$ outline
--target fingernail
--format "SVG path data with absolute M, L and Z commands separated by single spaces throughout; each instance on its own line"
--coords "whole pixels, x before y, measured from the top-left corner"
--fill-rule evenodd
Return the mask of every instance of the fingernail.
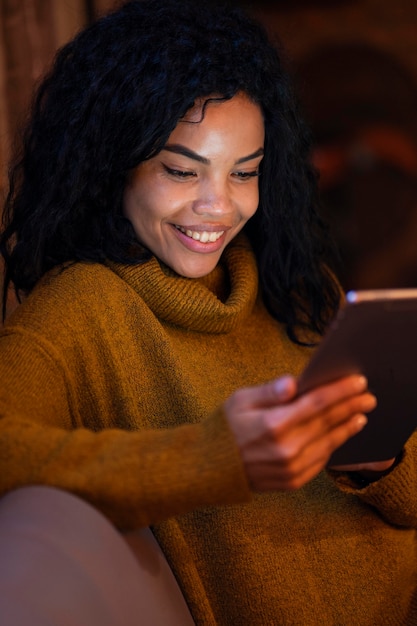
M 376 406 L 377 404 L 377 400 L 375 396 L 370 394 L 370 395 L 365 398 L 364 397 L 362 408 L 363 411 L 369 411 L 373 410 Z
M 282 377 L 274 381 L 274 390 L 279 394 L 287 392 L 288 387 L 289 383 L 289 377 L 285 376 Z
M 281 378 L 274 381 L 273 384 L 274 391 L 279 394 L 281 394 L 285 389 L 285 384 L 282 379 L 283 378 Z
M 366 416 L 361 414 L 357 416 L 356 420 L 356 424 L 359 430 L 363 429 L 364 427 L 368 422 L 368 420 Z
M 355 384 L 359 392 L 360 391 L 364 390 L 367 388 L 368 384 L 367 378 L 366 377 L 361 375 L 356 378 Z

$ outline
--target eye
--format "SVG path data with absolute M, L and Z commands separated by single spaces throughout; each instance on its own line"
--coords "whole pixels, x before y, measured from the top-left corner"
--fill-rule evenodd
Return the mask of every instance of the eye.
M 178 178 L 183 180 L 189 178 L 194 177 L 196 176 L 195 172 L 191 171 L 185 171 L 172 168 L 169 167 L 164 164 L 163 165 L 164 169 L 166 173 L 173 177 Z
M 234 172 L 233 175 L 238 179 L 243 181 L 258 177 L 259 177 L 260 173 L 258 170 L 254 170 L 256 171 L 247 172 L 243 171 Z

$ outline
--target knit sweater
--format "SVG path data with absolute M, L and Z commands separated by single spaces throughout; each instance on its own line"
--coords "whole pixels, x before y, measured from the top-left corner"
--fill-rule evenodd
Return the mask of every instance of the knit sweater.
M 299 374 L 311 352 L 289 341 L 283 327 L 268 314 L 259 296 L 256 263 L 246 241 L 239 237 L 226 251 L 219 266 L 205 279 L 183 279 L 154 259 L 138 266 L 77 263 L 46 276 L 23 304 L 11 315 L 0 336 L 0 493 L 27 484 L 45 484 L 72 491 L 96 506 L 121 530 L 150 524 L 172 567 L 198 625 L 393 626 L 417 624 L 417 570 L 416 547 L 417 506 L 416 439 L 410 438 L 401 461 L 389 475 L 365 488 L 357 489 L 347 475 L 323 472 L 306 486 L 292 493 L 253 493 L 249 487 L 239 452 L 220 406 L 236 388 L 263 383 L 285 373 Z

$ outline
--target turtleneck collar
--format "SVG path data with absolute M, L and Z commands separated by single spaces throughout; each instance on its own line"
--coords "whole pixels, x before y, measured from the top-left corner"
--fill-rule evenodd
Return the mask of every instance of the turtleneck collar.
M 217 333 L 225 333 L 231 330 L 250 313 L 254 305 L 258 289 L 258 278 L 256 261 L 249 243 L 244 235 L 239 235 L 224 251 L 219 265 L 207 276 L 201 279 L 192 279 L 181 277 L 154 257 L 141 265 L 127 265 L 108 262 L 109 267 L 135 290 L 158 318 L 169 323 L 195 331 Z

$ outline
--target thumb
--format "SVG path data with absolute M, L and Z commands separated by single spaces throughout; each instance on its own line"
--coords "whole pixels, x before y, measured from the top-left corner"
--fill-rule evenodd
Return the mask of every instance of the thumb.
M 297 395 L 297 386 L 296 379 L 291 376 L 284 376 L 266 384 L 254 387 L 242 388 L 238 390 L 226 400 L 225 407 L 227 412 L 257 408 L 270 408 L 291 401 Z
M 271 384 L 273 387 L 273 392 L 277 401 L 281 403 L 285 403 L 295 398 L 297 394 L 297 386 L 296 379 L 291 376 L 287 375 L 274 380 Z
M 297 384 L 295 378 L 289 375 L 285 375 L 266 384 L 256 387 L 250 389 L 251 396 L 250 400 L 253 406 L 257 406 L 259 408 L 268 408 L 289 402 L 297 395 Z

